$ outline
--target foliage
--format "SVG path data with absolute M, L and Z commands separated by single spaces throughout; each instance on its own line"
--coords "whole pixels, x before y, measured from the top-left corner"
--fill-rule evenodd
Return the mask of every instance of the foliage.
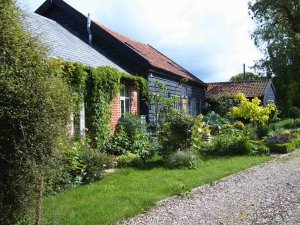
M 246 81 L 253 80 L 261 80 L 266 78 L 258 75 L 253 74 L 255 73 L 249 72 L 245 72 L 245 76 L 244 73 L 240 73 L 231 77 L 230 80 L 232 82 Z
M 295 139 L 295 136 L 289 133 L 281 133 L 283 134 L 279 134 L 267 139 L 266 140 L 268 144 L 283 144 L 291 141 L 291 140 Z
M 244 123 L 240 121 L 235 121 L 233 125 L 233 127 L 239 130 L 243 130 L 245 127 Z
M 179 101 L 178 97 L 172 96 L 170 97 L 169 95 L 165 84 L 157 81 L 155 81 L 154 84 L 157 90 L 157 92 L 150 92 L 148 98 L 149 104 L 153 107 L 154 115 L 154 125 L 157 132 L 162 126 L 166 119 L 167 114 L 174 105 L 174 104 L 179 102 Z
M 232 107 L 236 104 L 235 103 L 233 99 L 233 96 L 227 95 L 223 95 L 225 96 L 212 96 L 207 99 L 210 105 L 206 109 L 206 111 L 210 112 L 213 111 L 218 114 L 222 116 L 222 117 L 226 116 L 231 107 Z
M 195 157 L 189 150 L 185 150 L 183 151 L 178 151 L 173 153 L 167 158 L 166 162 L 166 166 L 169 168 L 194 168 L 195 166 Z
M 0 224 L 13 224 L 32 211 L 33 207 L 36 203 L 36 186 L 40 177 L 47 177 L 49 180 L 56 170 L 59 156 L 59 140 L 66 138 L 66 126 L 71 108 L 69 90 L 62 77 L 58 76 L 52 72 L 52 67 L 46 56 L 47 52 L 45 48 L 41 46 L 39 40 L 26 32 L 20 22 L 24 19 L 14 1 L 6 1 L 0 0 L 0 108 Z
M 139 87 L 143 95 L 147 89 L 147 85 L 145 79 L 141 77 L 129 75 L 124 73 L 119 72 L 117 69 L 108 67 L 99 67 L 95 69 L 87 79 L 86 84 L 86 121 L 87 125 L 90 129 L 90 137 L 95 146 L 99 149 L 103 149 L 105 145 L 109 139 L 110 131 L 109 122 L 111 118 L 111 108 L 110 104 L 116 95 L 120 90 L 123 80 L 129 80 L 133 81 L 138 89 Z
M 106 144 L 106 148 L 108 152 L 117 155 L 121 155 L 129 152 L 140 155 L 141 159 L 145 160 L 153 154 L 153 149 L 151 144 L 153 139 L 151 138 L 150 134 L 147 130 L 147 124 L 144 123 L 139 116 L 137 116 L 130 114 L 126 114 L 122 119 L 121 117 L 120 124 L 118 130 L 115 135 L 112 136 L 110 141 Z
M 268 135 L 270 131 L 271 132 L 272 131 L 272 127 L 270 125 L 264 124 L 260 124 L 256 127 L 256 131 L 258 139 L 261 139 Z
M 231 117 L 248 119 L 252 122 L 258 122 L 262 124 L 266 123 L 269 119 L 270 114 L 274 111 L 276 110 L 276 108 L 275 104 L 271 103 L 269 103 L 266 107 L 260 106 L 261 101 L 257 98 L 256 97 L 251 100 L 251 102 L 247 99 L 243 93 L 238 93 L 235 98 L 235 99 L 239 104 L 239 106 L 233 106 L 228 114 Z
M 300 28 L 299 24 L 300 12 L 300 1 L 288 0 L 284 1 L 278 0 L 252 0 L 249 4 L 249 8 L 252 19 L 256 22 L 257 26 L 256 30 L 253 32 L 252 37 L 256 46 L 264 53 L 265 58 L 258 61 L 256 67 L 269 76 L 276 75 L 273 79 L 279 97 L 279 101 L 283 111 L 292 106 L 300 107 L 299 97 L 300 89 L 300 78 L 299 74 L 300 68 L 300 54 L 299 50 L 300 46 Z
M 242 155 L 249 154 L 252 152 L 253 148 L 248 138 L 239 133 L 238 133 L 230 135 L 231 134 L 226 134 L 218 135 L 220 136 L 214 138 L 211 143 L 207 144 L 201 144 L 198 148 L 198 152 L 201 154 L 222 156 L 229 155 Z
M 94 149 L 88 148 L 84 151 L 82 151 L 80 156 L 82 162 L 85 167 L 82 173 L 82 183 L 84 184 L 88 184 L 94 182 L 103 178 L 103 170 L 115 167 L 115 164 L 113 164 L 112 158 L 108 155 L 106 153 L 100 152 Z
M 120 155 L 124 154 L 128 151 L 130 151 L 131 144 L 129 139 L 123 127 L 121 125 L 118 130 L 110 139 L 108 143 L 106 143 L 106 151 L 111 154 L 116 155 Z
M 294 123 L 298 117 L 299 119 L 300 117 L 300 109 L 297 107 L 291 107 L 289 110 L 289 115 L 293 120 L 294 118 Z
M 208 126 L 212 129 L 212 133 L 213 135 L 218 134 L 222 132 L 222 129 L 225 124 L 229 124 L 229 120 L 226 118 L 221 116 L 213 111 L 204 116 L 203 120 L 205 121 L 206 125 L 207 126 Z
M 256 154 L 261 154 L 259 155 L 265 154 L 269 154 L 270 150 L 269 147 L 266 146 L 264 142 L 265 141 L 250 141 L 251 145 L 252 145 L 252 149 L 251 154 L 255 155 Z
M 128 152 L 124 154 L 117 157 L 116 159 L 118 163 L 119 163 L 121 167 L 125 167 L 138 166 L 142 164 L 142 162 L 141 158 L 138 154 L 130 153 L 132 152 Z
M 300 127 L 300 121 L 298 120 L 294 121 L 293 119 L 284 119 L 282 120 L 281 120 L 277 122 L 271 124 L 271 126 L 276 128 L 277 129 L 283 128 L 288 129 L 290 129 Z
M 102 173 L 103 169 L 107 169 L 113 166 L 111 157 L 105 153 L 100 152 L 91 148 L 86 139 L 82 139 L 84 140 L 74 142 L 70 148 L 65 148 L 64 153 L 64 157 L 65 161 L 64 163 L 64 167 L 62 171 L 62 176 L 55 190 L 65 189 L 69 187 L 75 187 L 79 185 L 86 184 L 97 181 L 102 178 Z
M 294 139 L 289 142 L 281 144 L 268 144 L 269 149 L 270 147 L 270 152 L 275 153 L 288 153 L 295 150 L 296 149 L 300 147 L 300 138 L 295 138 L 297 139 Z
M 191 130 L 194 122 L 194 118 L 190 115 L 183 112 L 175 109 L 171 109 L 167 115 L 167 119 L 158 135 L 159 140 L 162 146 L 160 153 L 163 157 L 168 157 L 171 153 L 175 152 L 180 149 L 184 148 L 190 145 L 190 140 L 192 132 Z

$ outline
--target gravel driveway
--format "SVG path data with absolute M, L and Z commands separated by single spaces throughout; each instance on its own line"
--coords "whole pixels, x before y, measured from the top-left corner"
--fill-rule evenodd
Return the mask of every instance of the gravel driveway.
M 225 178 L 214 183 L 197 188 L 179 197 L 173 197 L 159 202 L 156 208 L 145 213 L 121 222 L 121 224 L 215 224 L 296 224 L 300 224 L 300 152 L 299 151 L 283 156 L 276 160 L 234 175 Z

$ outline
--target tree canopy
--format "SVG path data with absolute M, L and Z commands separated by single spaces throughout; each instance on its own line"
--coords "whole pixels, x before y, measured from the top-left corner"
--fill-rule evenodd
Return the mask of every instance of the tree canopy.
M 256 30 L 253 32 L 252 37 L 256 46 L 264 53 L 265 58 L 260 60 L 256 63 L 256 67 L 260 70 L 261 73 L 268 75 L 272 74 L 275 75 L 274 80 L 279 97 L 280 104 L 286 109 L 292 106 L 300 106 L 300 50 L 300 0 L 252 0 L 249 4 L 249 12 L 253 19 L 257 25 Z
M 249 72 L 245 72 L 245 75 L 244 73 L 240 73 L 231 77 L 230 80 L 231 81 L 235 81 L 233 82 L 237 81 L 252 80 L 260 80 L 266 78 L 258 75 L 253 74 L 255 73 Z

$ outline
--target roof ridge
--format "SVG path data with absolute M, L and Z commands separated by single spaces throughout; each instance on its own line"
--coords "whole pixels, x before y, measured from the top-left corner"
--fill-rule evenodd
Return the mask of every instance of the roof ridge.
M 270 80 L 271 79 L 266 78 L 268 79 L 255 80 L 251 80 L 237 81 L 232 81 L 216 82 L 209 82 L 206 84 L 219 84 L 234 83 L 246 83 L 261 82 L 266 82 Z

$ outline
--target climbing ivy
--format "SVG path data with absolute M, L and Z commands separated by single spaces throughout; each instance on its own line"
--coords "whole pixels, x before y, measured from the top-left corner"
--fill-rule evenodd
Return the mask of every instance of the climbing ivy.
M 142 96 L 146 97 L 148 90 L 147 81 L 143 78 L 139 76 L 135 76 L 120 72 L 117 69 L 109 67 L 102 67 L 94 68 L 83 65 L 79 63 L 75 63 L 65 62 L 61 60 L 52 60 L 58 69 L 57 73 L 62 73 L 68 83 L 71 87 L 74 106 L 74 110 L 78 112 L 80 103 L 84 101 L 86 112 L 86 125 L 89 130 L 89 137 L 92 141 L 92 145 L 101 150 L 109 138 L 110 132 L 109 122 L 111 118 L 111 103 L 122 86 L 123 82 L 128 81 L 132 82 L 140 91 Z

